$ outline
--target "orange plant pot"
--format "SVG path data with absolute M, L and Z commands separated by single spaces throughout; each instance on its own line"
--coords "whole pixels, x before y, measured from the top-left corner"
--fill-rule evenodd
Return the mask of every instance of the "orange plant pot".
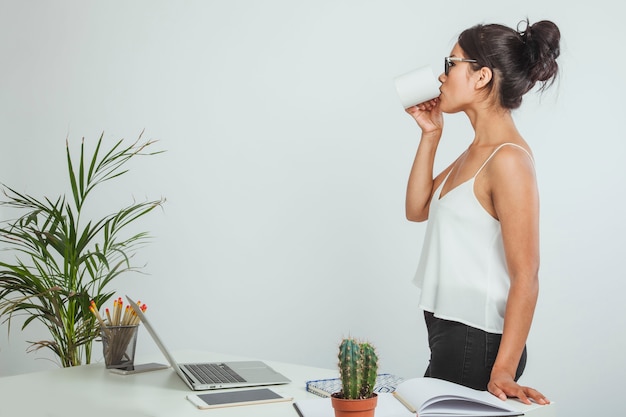
M 347 399 L 337 398 L 334 393 L 331 397 L 331 403 L 335 413 L 335 417 L 374 417 L 375 409 L 377 402 L 377 394 L 374 394 L 373 397 L 366 399 Z

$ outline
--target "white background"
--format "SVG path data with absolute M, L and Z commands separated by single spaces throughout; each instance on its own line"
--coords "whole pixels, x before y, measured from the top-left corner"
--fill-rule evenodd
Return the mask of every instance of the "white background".
M 196 348 L 334 368 L 336 345 L 346 335 L 372 340 L 378 347 L 382 370 L 408 377 L 422 375 L 428 361 L 426 336 L 412 280 L 426 226 L 404 220 L 404 190 L 420 132 L 399 104 L 392 77 L 429 63 L 438 74 L 460 31 L 480 22 L 515 26 L 522 18 L 555 20 L 562 32 L 561 78 L 545 95 L 529 94 L 514 119 L 535 152 L 542 202 L 541 294 L 529 343 L 529 364 L 523 380 L 557 401 L 560 416 L 609 415 L 617 408 L 626 364 L 623 257 L 624 215 L 624 46 L 623 21 L 612 2 L 530 1 L 352 1 L 236 0 L 178 1 L 22 1 L 0 0 L 0 104 L 1 182 L 36 196 L 54 196 L 66 190 L 65 140 L 77 151 L 82 137 L 89 148 L 103 131 L 108 144 L 122 138 L 133 142 L 145 128 L 144 138 L 157 140 L 164 154 L 135 161 L 125 179 L 103 188 L 94 203 L 94 213 L 108 213 L 132 201 L 167 197 L 166 205 L 138 222 L 137 230 L 150 230 L 155 240 L 136 257 L 148 275 L 125 275 L 114 281 L 112 289 L 147 302 L 148 312 L 171 349 Z M 0 326 L 0 376 L 57 367 L 46 352 L 26 353 L 27 341 L 46 338 L 46 331 L 34 326 L 21 333 L 18 320 L 10 330 Z M 472 140 L 472 131 L 464 115 L 449 115 L 437 160 L 437 169 L 452 161 Z M 157 352 L 145 332 L 140 332 L 139 353 Z M 102 360 L 97 343 L 95 361 Z

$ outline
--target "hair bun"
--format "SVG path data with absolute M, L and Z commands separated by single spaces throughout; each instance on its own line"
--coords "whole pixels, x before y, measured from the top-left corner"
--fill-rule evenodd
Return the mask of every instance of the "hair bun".
M 558 70 L 558 65 L 556 60 L 560 54 L 560 32 L 557 26 L 552 22 L 547 20 L 543 20 L 530 25 L 526 19 L 527 28 L 519 34 L 526 47 L 529 66 L 529 77 L 532 82 L 547 82 L 555 76 Z

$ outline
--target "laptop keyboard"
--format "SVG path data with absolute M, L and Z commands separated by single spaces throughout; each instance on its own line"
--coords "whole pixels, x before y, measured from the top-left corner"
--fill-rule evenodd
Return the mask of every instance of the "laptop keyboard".
M 242 377 L 225 364 L 220 363 L 218 364 L 186 364 L 185 368 L 191 372 L 199 381 L 206 384 L 217 383 L 224 383 L 247 382 Z

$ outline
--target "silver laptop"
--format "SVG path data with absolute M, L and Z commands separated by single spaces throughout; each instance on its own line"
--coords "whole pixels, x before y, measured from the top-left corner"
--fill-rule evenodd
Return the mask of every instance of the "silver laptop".
M 137 304 L 130 297 L 126 296 L 129 303 L 171 366 L 182 380 L 193 390 L 205 390 L 268 385 L 285 384 L 291 382 L 290 380 L 261 361 L 239 361 L 179 364 L 165 346 L 150 323 Z

